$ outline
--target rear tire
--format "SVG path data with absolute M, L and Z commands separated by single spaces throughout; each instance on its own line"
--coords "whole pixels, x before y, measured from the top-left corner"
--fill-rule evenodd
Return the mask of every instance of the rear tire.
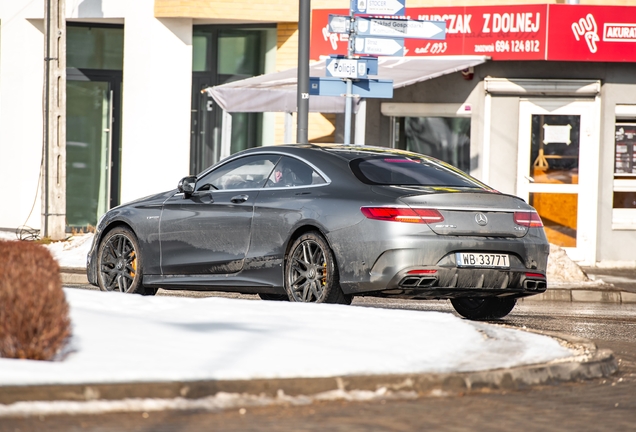
M 143 275 L 142 263 L 139 245 L 135 235 L 131 230 L 125 227 L 117 227 L 106 234 L 100 243 L 97 256 L 98 270 L 98 285 L 101 291 L 115 291 L 127 293 L 135 293 L 143 295 L 155 295 L 158 288 L 145 288 L 142 283 Z
M 476 320 L 501 319 L 510 313 L 516 304 L 516 299 L 507 297 L 503 298 L 493 297 L 488 297 L 484 298 L 464 298 L 450 299 L 455 310 L 462 316 L 468 319 Z
M 351 304 L 352 296 L 344 294 L 339 284 L 339 276 L 333 253 L 325 239 L 320 233 L 314 231 L 303 234 L 295 241 L 289 251 L 285 264 L 285 288 L 289 296 L 289 301 L 312 303 L 326 303 Z

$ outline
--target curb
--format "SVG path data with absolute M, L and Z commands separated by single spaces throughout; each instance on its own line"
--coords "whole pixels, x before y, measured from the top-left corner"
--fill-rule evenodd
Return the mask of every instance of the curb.
M 465 393 L 488 389 L 509 390 L 526 388 L 530 386 L 605 377 L 618 371 L 618 363 L 611 350 L 598 350 L 595 344 L 588 340 L 557 333 L 533 331 L 537 333 L 560 339 L 583 354 L 561 361 L 476 372 L 430 374 L 399 374 L 346 376 L 315 378 L 258 379 L 250 380 L 215 380 L 184 382 L 141 382 L 93 384 L 15 386 L 0 386 L 0 405 L 31 401 L 108 401 L 137 398 L 169 399 L 173 398 L 200 399 L 222 392 L 274 397 L 282 391 L 288 396 L 311 395 L 337 390 L 344 391 L 376 391 L 382 388 L 393 391 L 411 391 L 423 395 L 441 391 L 445 393 Z
M 86 272 L 86 268 L 79 267 L 77 268 L 65 267 L 60 269 L 60 275 L 62 284 L 87 285 L 89 284 Z
M 550 287 L 543 293 L 519 299 L 523 302 L 543 301 L 564 302 L 588 302 L 601 303 L 624 304 L 636 304 L 636 293 L 626 291 L 616 290 L 613 285 L 593 285 L 586 289 L 580 289 L 581 285 L 573 286 L 569 284 L 558 284 L 560 285 Z

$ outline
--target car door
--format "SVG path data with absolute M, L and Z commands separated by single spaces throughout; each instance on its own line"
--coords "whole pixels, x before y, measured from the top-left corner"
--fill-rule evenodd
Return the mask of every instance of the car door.
M 255 204 L 255 212 L 258 216 L 254 219 L 252 227 L 252 237 L 246 261 L 246 270 L 256 270 L 261 278 L 274 281 L 280 280 L 286 243 L 293 229 L 304 220 L 318 220 L 320 216 L 318 211 L 320 198 L 324 196 L 325 191 L 322 187 L 328 184 L 326 177 L 303 161 L 283 155 L 266 184 L 259 194 Z
M 250 235 L 255 201 L 260 188 L 264 185 L 279 157 L 275 155 L 251 155 L 232 160 L 216 168 L 197 179 L 195 190 L 190 196 L 178 192 L 164 203 L 160 223 L 161 263 L 162 274 L 166 275 L 223 274 L 241 272 L 250 241 Z

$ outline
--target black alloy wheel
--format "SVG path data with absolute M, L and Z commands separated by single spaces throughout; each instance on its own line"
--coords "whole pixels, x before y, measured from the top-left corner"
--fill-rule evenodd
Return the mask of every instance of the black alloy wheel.
M 285 287 L 291 301 L 311 303 L 329 303 L 350 304 L 353 297 L 345 295 L 339 285 L 339 277 L 333 254 L 322 234 L 312 231 L 301 236 L 295 241 L 290 249 L 285 265 Z
M 145 288 L 142 284 L 142 269 L 138 243 L 135 235 L 128 228 L 118 227 L 107 233 L 100 244 L 97 257 L 99 266 L 98 279 L 99 288 L 103 291 L 117 291 L 125 293 L 136 293 L 144 295 L 153 295 L 157 293 L 157 288 Z
M 508 297 L 501 298 L 495 297 L 487 297 L 483 298 L 464 298 L 450 299 L 455 310 L 463 317 L 473 320 L 478 320 L 499 319 L 504 317 L 510 313 L 516 304 L 516 299 Z

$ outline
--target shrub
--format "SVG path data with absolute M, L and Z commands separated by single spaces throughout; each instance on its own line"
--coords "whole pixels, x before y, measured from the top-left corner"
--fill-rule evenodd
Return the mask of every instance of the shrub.
M 51 360 L 64 347 L 70 336 L 69 308 L 62 287 L 58 264 L 47 249 L 40 245 L 24 241 L 0 241 L 0 357 L 9 358 L 44 360 Z

